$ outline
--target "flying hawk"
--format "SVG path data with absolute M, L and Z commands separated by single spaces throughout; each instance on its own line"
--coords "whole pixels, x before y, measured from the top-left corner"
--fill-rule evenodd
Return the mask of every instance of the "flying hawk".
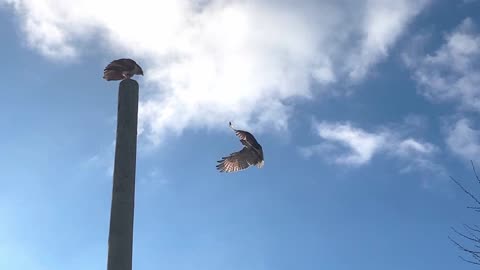
M 122 58 L 117 60 L 112 61 L 104 70 L 104 74 L 103 78 L 108 81 L 113 80 L 119 80 L 128 79 L 136 75 L 143 75 L 143 70 L 134 60 Z
M 240 139 L 240 142 L 244 145 L 243 149 L 237 152 L 232 153 L 227 157 L 222 157 L 222 160 L 216 162 L 220 163 L 216 165 L 217 169 L 221 172 L 234 172 L 246 169 L 251 165 L 255 165 L 259 168 L 262 168 L 264 164 L 264 160 L 262 147 L 256 140 L 252 134 L 246 131 L 234 129 L 232 126 L 231 122 L 228 123 L 230 127 Z

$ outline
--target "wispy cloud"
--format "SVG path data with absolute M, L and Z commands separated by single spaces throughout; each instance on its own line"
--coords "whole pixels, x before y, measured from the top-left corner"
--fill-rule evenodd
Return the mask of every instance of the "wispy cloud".
M 480 156 L 480 130 L 475 128 L 472 122 L 466 118 L 461 118 L 454 123 L 448 127 L 446 141 L 448 147 L 451 152 L 462 158 L 466 160 L 478 160 Z
M 319 144 L 300 148 L 301 153 L 306 157 L 310 157 L 317 155 L 329 162 L 341 165 L 347 165 L 356 167 L 368 164 L 374 157 L 381 154 L 398 160 L 406 164 L 402 170 L 404 172 L 416 169 L 438 170 L 439 166 L 434 161 L 435 154 L 439 152 L 439 148 L 428 142 L 423 141 L 401 133 L 386 127 L 382 127 L 375 131 L 369 131 L 355 126 L 349 122 L 338 122 L 334 123 L 322 122 L 313 124 L 317 135 L 322 140 Z
M 386 57 L 389 49 L 405 30 L 411 20 L 428 4 L 428 0 L 402 0 L 394 1 L 372 0 L 353 0 L 297 1 L 293 6 L 291 1 L 192 1 L 182 0 L 160 1 L 90 0 L 77 1 L 55 0 L 0 0 L 12 7 L 20 18 L 22 28 L 29 45 L 51 59 L 75 59 L 89 46 L 99 46 L 114 51 L 117 57 L 133 56 L 146 68 L 145 86 L 149 88 L 140 105 L 140 131 L 156 143 L 160 142 L 165 134 L 182 132 L 188 126 L 213 127 L 232 119 L 244 127 L 286 129 L 291 115 L 292 98 L 311 98 L 313 82 L 323 85 L 338 82 L 355 82 L 364 78 L 374 65 Z
M 146 173 L 139 176 L 137 181 L 138 185 L 138 192 L 150 192 L 154 191 L 155 192 L 162 188 L 166 188 L 169 184 L 170 182 L 168 178 L 166 177 L 164 173 L 157 168 L 153 169 L 152 169 Z
M 367 7 L 365 10 L 365 16 L 362 22 L 362 27 L 361 31 L 364 37 L 360 43 L 360 50 L 355 54 L 350 57 L 348 62 L 350 78 L 355 79 L 363 78 L 368 71 L 370 67 L 381 59 L 387 56 L 389 47 L 395 42 L 412 17 L 416 16 L 421 9 L 431 1 L 392 1 L 374 0 L 372 1 L 367 1 Z
M 358 128 L 354 127 L 349 123 L 332 123 L 323 122 L 316 124 L 316 130 L 319 137 L 326 141 L 330 145 L 330 149 L 339 152 L 336 156 L 328 156 L 333 157 L 333 161 L 337 163 L 342 163 L 354 165 L 361 165 L 370 161 L 374 154 L 380 150 L 385 143 L 386 138 L 386 134 L 382 133 L 370 133 Z M 340 147 L 345 148 L 345 151 L 339 150 Z M 331 147 L 335 145 L 339 147 Z
M 459 112 L 457 119 L 446 125 L 446 145 L 450 152 L 465 160 L 476 159 L 480 153 L 480 131 L 474 128 L 474 123 L 465 116 L 467 111 L 480 112 L 480 67 L 480 33 L 477 26 L 472 18 L 466 18 L 453 30 L 449 33 L 445 34 L 444 41 L 437 49 L 430 53 L 425 53 L 425 49 L 429 39 L 428 35 L 419 35 L 414 38 L 407 52 L 403 55 L 403 59 L 407 66 L 412 69 L 420 92 L 432 102 L 454 102 L 458 104 L 457 108 Z
M 114 162 L 115 146 L 115 142 L 112 142 L 109 146 L 101 150 L 87 158 L 83 164 L 82 164 L 84 168 L 91 169 L 99 169 L 103 171 L 105 175 L 111 177 L 113 176 Z
M 457 101 L 461 105 L 460 109 L 469 110 L 480 111 L 480 90 L 477 85 L 480 85 L 480 60 L 480 33 L 476 30 L 476 26 L 474 22 L 471 18 L 466 18 L 455 30 L 446 35 L 444 44 L 431 54 L 421 55 L 413 50 L 403 58 L 409 66 L 414 70 L 414 77 L 418 84 L 421 93 L 429 99 L 436 102 L 453 101 Z M 418 38 L 414 43 L 419 43 L 426 42 L 424 38 Z

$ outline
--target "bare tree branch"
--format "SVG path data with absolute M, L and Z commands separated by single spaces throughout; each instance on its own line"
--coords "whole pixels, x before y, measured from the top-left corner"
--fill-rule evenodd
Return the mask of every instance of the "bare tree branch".
M 476 241 L 480 243 L 480 239 L 474 232 L 478 231 L 476 230 L 472 230 L 471 227 L 466 224 L 463 224 L 463 225 L 466 230 L 472 237 L 476 239 Z
M 456 241 L 449 237 L 450 240 L 461 250 L 471 255 L 473 259 L 474 259 L 478 262 L 476 262 L 464 259 L 462 256 L 458 256 L 463 260 L 474 264 L 479 264 L 480 266 L 480 252 L 473 251 L 469 249 L 466 248 L 462 245 Z
M 477 202 L 476 203 L 480 205 L 480 201 L 472 194 L 467 190 L 455 179 L 451 176 L 450 175 L 451 180 L 455 182 L 461 189 L 473 199 Z
M 480 262 L 476 262 L 469 260 L 466 259 L 461 256 L 459 256 L 459 258 L 468 263 L 475 264 L 476 265 L 480 265 Z
M 456 245 L 461 251 L 472 257 L 469 259 L 467 259 L 462 256 L 458 257 L 463 261 L 472 264 L 480 266 L 480 226 L 476 225 L 471 226 L 463 223 L 464 231 L 465 232 L 461 232 L 454 228 L 451 228 L 454 232 L 456 234 L 467 241 L 469 241 L 474 248 L 467 247 L 455 240 L 449 236 L 450 241 Z M 466 194 L 476 202 L 477 206 L 468 206 L 467 208 L 475 211 L 476 212 L 480 212 L 480 200 L 468 190 L 458 181 L 450 175 L 451 180 Z M 480 185 L 480 178 L 477 173 L 473 161 L 471 161 L 472 168 L 476 179 Z
M 479 183 L 480 183 L 480 179 L 476 171 L 476 169 L 474 165 L 472 160 L 470 160 L 471 162 L 472 167 L 476 178 L 478 182 Z
M 480 243 L 479 239 L 475 236 L 474 236 L 475 238 L 470 237 L 462 233 L 455 229 L 456 228 L 451 227 L 452 230 L 457 234 L 467 239 L 475 242 L 479 242 Z

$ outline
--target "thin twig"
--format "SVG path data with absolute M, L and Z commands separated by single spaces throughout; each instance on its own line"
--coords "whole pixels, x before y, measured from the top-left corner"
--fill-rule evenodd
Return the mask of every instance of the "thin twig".
M 480 183 L 480 179 L 477 173 L 474 165 L 472 160 L 471 159 L 471 164 L 476 178 L 479 183 Z
M 452 230 L 457 234 L 465 238 L 475 242 L 479 242 L 480 243 L 480 241 L 478 240 L 479 239 L 475 237 L 475 238 L 470 237 L 456 230 L 455 228 L 451 227 Z
M 459 249 L 468 254 L 473 258 L 470 259 L 466 259 L 462 256 L 459 256 L 460 259 L 471 264 L 480 265 L 480 235 L 478 236 L 476 235 L 480 233 L 480 226 L 476 225 L 470 226 L 466 224 L 462 224 L 466 232 L 466 233 L 459 232 L 459 231 L 452 227 L 451 229 L 458 235 L 472 242 L 473 249 L 467 248 L 449 236 L 450 241 L 454 243 Z M 461 183 L 451 176 L 450 175 L 451 180 L 456 183 L 459 187 L 479 205 L 480 205 L 480 200 L 463 186 Z M 477 173 L 475 166 L 471 159 L 471 164 L 476 180 L 480 185 L 480 178 Z M 480 212 L 480 206 L 469 206 L 468 209 L 471 209 L 477 212 Z
M 477 202 L 476 203 L 480 205 L 480 201 L 472 194 L 467 190 L 455 179 L 451 176 L 450 175 L 451 180 L 455 182 L 461 189 L 473 199 Z
M 458 257 L 463 260 L 465 262 L 477 265 L 480 265 L 480 261 L 480 260 L 477 259 L 479 262 L 476 262 L 469 260 L 466 259 L 461 256 Z
M 474 225 L 477 227 L 477 229 L 471 227 L 470 225 L 464 224 L 464 226 L 466 226 L 469 230 L 474 231 L 480 233 L 480 229 L 479 228 L 478 230 L 478 226 Z
M 478 242 L 480 243 L 480 239 L 471 231 L 469 230 L 467 225 L 465 224 L 463 225 L 467 232 L 469 233 L 471 237 L 475 239 L 475 240 L 473 241 Z

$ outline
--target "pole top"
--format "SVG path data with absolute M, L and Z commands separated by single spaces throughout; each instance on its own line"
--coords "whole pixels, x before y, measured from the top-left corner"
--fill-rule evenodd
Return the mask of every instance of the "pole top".
M 125 79 L 120 82 L 120 88 L 139 88 L 139 85 L 137 81 L 129 78 L 130 79 Z

